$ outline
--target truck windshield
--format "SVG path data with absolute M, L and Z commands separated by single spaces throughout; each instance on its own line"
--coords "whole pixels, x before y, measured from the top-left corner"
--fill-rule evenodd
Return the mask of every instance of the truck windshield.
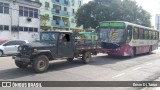
M 121 29 L 109 28 L 101 28 L 99 29 L 100 33 L 100 38 L 102 42 L 116 43 L 122 42 L 123 38 L 124 40 L 125 29 Z
M 42 34 L 41 32 L 40 41 L 57 41 L 58 37 L 58 33 L 51 32 L 53 33 L 49 32 L 43 32 Z

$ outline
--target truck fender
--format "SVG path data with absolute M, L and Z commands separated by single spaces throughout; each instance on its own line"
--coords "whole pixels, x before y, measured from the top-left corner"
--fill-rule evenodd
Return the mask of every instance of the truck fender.
M 50 50 L 39 50 L 35 53 L 34 53 L 32 57 L 31 56 L 32 59 L 40 55 L 44 55 L 48 57 L 49 60 L 53 60 L 54 58 L 54 57 L 51 52 Z

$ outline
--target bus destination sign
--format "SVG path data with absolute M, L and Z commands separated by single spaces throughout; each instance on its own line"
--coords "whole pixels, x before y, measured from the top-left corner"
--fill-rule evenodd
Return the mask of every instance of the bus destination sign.
M 118 22 L 100 22 L 100 27 L 124 27 L 126 25 L 124 23 Z

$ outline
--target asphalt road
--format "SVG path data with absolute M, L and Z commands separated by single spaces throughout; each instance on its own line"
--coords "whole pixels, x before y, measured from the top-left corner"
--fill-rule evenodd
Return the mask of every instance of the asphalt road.
M 92 63 L 86 65 L 82 64 L 81 60 L 80 59 L 76 59 L 72 62 L 68 62 L 65 60 L 54 61 L 50 62 L 50 65 L 48 71 L 44 73 L 39 74 L 35 74 L 31 67 L 29 67 L 25 69 L 18 69 L 14 63 L 14 60 L 11 59 L 11 57 L 0 57 L 0 81 L 51 81 L 148 81 L 157 79 L 160 75 L 160 47 L 159 49 L 155 51 L 151 54 L 150 55 L 146 54 L 136 56 L 135 58 L 123 57 L 109 57 L 105 54 L 98 54 L 98 56 L 93 56 L 93 60 Z M 77 90 L 85 90 L 83 89 L 90 90 L 94 89 L 97 90 L 117 90 L 140 89 L 138 88 L 99 88 L 73 88 L 69 87 L 71 88 L 47 88 L 50 89 L 55 90 L 59 89 L 64 90 L 72 90 L 70 89 Z M 3 90 L 4 88 L 0 89 Z

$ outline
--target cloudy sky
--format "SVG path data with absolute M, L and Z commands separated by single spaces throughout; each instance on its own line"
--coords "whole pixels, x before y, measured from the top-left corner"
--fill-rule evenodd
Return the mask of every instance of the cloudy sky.
M 152 25 L 155 25 L 155 16 L 156 14 L 160 14 L 160 0 L 136 0 L 136 1 L 138 4 L 139 5 L 143 7 L 144 9 L 150 13 L 151 13 L 152 17 Z M 91 0 L 83 0 L 84 3 L 86 3 L 90 1 L 93 1 Z

